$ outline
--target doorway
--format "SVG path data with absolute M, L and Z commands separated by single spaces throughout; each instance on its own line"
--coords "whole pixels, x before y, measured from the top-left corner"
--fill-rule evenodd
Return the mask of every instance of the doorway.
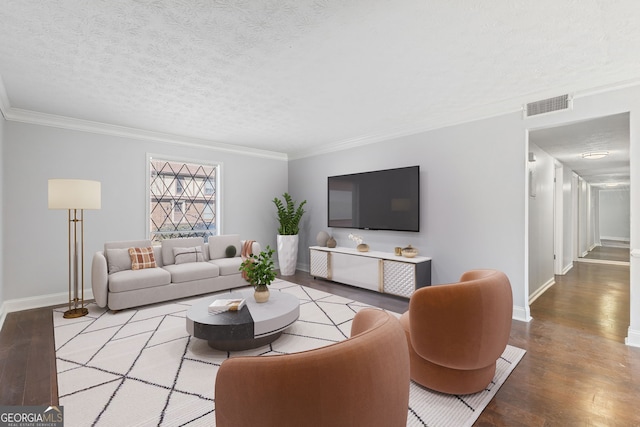
M 630 217 L 630 116 L 628 112 L 614 115 L 528 131 L 529 146 L 530 170 L 535 169 L 536 186 L 529 199 L 529 277 L 530 303 L 537 298 L 554 284 L 557 276 L 562 276 L 574 268 L 576 262 L 603 263 L 629 265 Z
M 571 262 L 602 262 L 629 263 L 630 223 L 630 126 L 629 113 L 624 113 L 553 127 L 530 131 L 529 141 L 554 159 L 556 163 L 554 189 L 554 205 L 562 210 L 554 213 L 554 253 L 557 257 L 563 254 L 557 252 L 563 250 L 565 259 L 561 269 L 570 268 Z M 573 247 L 568 252 L 567 245 Z

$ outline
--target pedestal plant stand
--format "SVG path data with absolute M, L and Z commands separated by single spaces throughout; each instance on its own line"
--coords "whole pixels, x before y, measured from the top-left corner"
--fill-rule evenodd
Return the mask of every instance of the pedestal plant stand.
M 306 200 L 302 201 L 296 208 L 296 203 L 287 192 L 283 194 L 284 202 L 276 197 L 273 201 L 276 207 L 279 223 L 277 242 L 278 261 L 280 269 L 281 276 L 289 276 L 295 274 L 297 261 L 299 224 L 304 212 L 303 206 L 306 204 Z

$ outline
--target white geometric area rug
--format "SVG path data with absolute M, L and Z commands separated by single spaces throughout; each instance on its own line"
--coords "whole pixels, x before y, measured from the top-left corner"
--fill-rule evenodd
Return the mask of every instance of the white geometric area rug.
M 341 341 L 349 337 L 352 319 L 357 311 L 370 305 L 277 279 L 271 286 L 272 291 L 288 292 L 300 299 L 300 318 L 273 343 L 256 349 L 230 353 L 211 349 L 205 340 L 194 338 L 187 333 L 185 315 L 188 308 L 202 296 L 111 313 L 90 303 L 88 316 L 75 319 L 62 319 L 63 308 L 53 310 L 59 402 L 64 408 L 66 427 L 91 426 L 215 426 L 214 384 L 218 366 L 229 357 L 240 355 L 270 355 L 305 351 Z M 473 395 L 453 396 L 433 392 L 411 383 L 407 426 L 471 426 L 524 355 L 524 350 L 509 346 L 497 363 L 496 376 L 486 390 Z

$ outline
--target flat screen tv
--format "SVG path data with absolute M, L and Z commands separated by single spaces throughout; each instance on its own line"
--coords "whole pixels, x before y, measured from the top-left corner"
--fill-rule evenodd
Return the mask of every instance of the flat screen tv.
M 328 227 L 378 230 L 411 231 L 418 232 L 420 223 L 420 173 L 419 166 L 407 167 L 328 177 Z

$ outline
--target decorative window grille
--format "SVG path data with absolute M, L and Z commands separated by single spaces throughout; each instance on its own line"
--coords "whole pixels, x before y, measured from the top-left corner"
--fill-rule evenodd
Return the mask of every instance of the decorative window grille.
M 149 219 L 151 240 L 157 242 L 167 238 L 203 236 L 206 242 L 209 236 L 216 234 L 217 191 L 218 185 L 218 166 L 183 162 L 149 157 L 150 182 L 149 191 L 150 199 Z

